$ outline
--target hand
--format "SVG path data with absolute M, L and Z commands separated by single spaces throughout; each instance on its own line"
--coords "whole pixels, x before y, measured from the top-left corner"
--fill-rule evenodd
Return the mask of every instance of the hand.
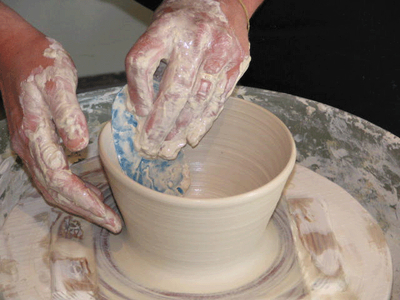
M 101 193 L 98 189 L 82 181 L 70 171 L 66 156 L 59 142 L 59 135 L 65 146 L 72 151 L 78 151 L 86 147 L 88 142 L 88 131 L 86 121 L 77 101 L 76 94 L 77 74 L 73 63 L 69 56 L 59 43 L 46 37 L 29 27 L 26 35 L 22 35 L 11 45 L 10 40 L 6 47 L 2 44 L 2 54 L 8 59 L 1 61 L 0 85 L 4 101 L 11 138 L 12 147 L 24 162 L 30 173 L 35 184 L 49 204 L 60 207 L 66 211 L 83 217 L 114 232 L 119 232 L 121 228 L 121 221 L 114 211 L 103 204 Z
M 153 22 L 128 53 L 126 63 L 129 93 L 133 110 L 138 120 L 138 133 L 135 137 L 135 147 L 144 157 L 173 159 L 186 143 L 195 146 L 209 129 L 219 114 L 237 82 L 247 68 L 250 60 L 246 16 L 238 1 L 192 0 L 165 0 L 155 13 Z M 167 64 L 160 83 L 159 92 L 155 93 L 153 86 L 153 76 L 161 61 Z

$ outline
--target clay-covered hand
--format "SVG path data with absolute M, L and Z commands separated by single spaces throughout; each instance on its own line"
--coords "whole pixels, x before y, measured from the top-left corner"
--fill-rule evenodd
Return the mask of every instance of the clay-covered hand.
M 250 61 L 246 15 L 238 1 L 222 0 L 165 0 L 155 12 L 153 22 L 132 48 L 126 58 L 126 66 L 131 107 L 127 107 L 135 112 L 139 122 L 138 133 L 135 137 L 135 148 L 143 155 L 151 158 L 160 157 L 172 160 L 186 143 L 195 146 L 208 130 L 221 111 L 226 100 L 233 90 L 237 82 L 247 68 Z M 159 93 L 154 92 L 153 77 L 161 61 L 166 64 L 159 87 Z
M 88 131 L 85 117 L 81 110 L 76 97 L 77 73 L 71 58 L 59 43 L 40 34 L 33 34 L 34 38 L 21 38 L 15 45 L 6 47 L 3 53 L 7 57 L 7 61 L 2 63 L 0 86 L 2 91 L 13 148 L 22 159 L 29 171 L 35 184 L 48 202 L 69 212 L 83 217 L 114 232 L 119 232 L 121 228 L 121 221 L 114 211 L 103 204 L 101 193 L 97 188 L 85 183 L 71 172 L 67 159 L 60 141 L 60 136 L 65 147 L 72 151 L 78 151 L 86 147 L 88 143 Z

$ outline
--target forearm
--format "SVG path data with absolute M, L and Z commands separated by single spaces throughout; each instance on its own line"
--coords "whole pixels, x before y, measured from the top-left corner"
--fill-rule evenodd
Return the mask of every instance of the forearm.
M 37 30 L 12 9 L 0 1 L 0 88 L 7 117 L 10 120 L 17 120 L 22 115 L 22 111 L 18 101 L 21 91 L 21 83 L 27 79 L 34 69 L 40 66 L 45 67 L 53 60 L 43 57 L 43 52 L 48 46 L 48 42 L 44 34 Z M 17 127 L 14 126 L 19 122 L 12 122 L 9 126 L 10 132 L 18 132 Z
M 20 53 L 23 46 L 36 40 L 37 39 L 43 39 L 44 35 L 32 26 L 17 13 L 2 2 L 0 0 L 0 81 L 3 81 L 4 73 L 13 68 L 15 62 L 13 58 L 17 56 Z M 1 89 L 1 82 L 0 87 Z

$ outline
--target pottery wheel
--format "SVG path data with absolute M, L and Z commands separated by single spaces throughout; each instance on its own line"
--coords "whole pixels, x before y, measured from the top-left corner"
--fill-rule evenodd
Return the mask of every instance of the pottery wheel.
M 383 234 L 376 222 L 356 200 L 340 187 L 321 176 L 303 167 L 297 165 L 274 216 L 266 232 L 274 230 L 279 238 L 273 242 L 279 251 L 262 273 L 249 278 L 247 283 L 224 291 L 201 294 L 184 293 L 179 290 L 157 289 L 158 283 L 147 286 L 134 280 L 147 270 L 126 268 L 118 253 L 123 243 L 123 235 L 115 236 L 81 219 L 48 207 L 33 188 L 26 190 L 19 204 L 11 211 L 1 231 L 0 254 L 0 290 L 4 299 L 131 299 L 139 300 L 178 299 L 307 299 L 315 289 L 324 292 L 324 288 L 334 286 L 341 294 L 354 296 L 358 299 L 389 299 L 392 281 L 392 269 L 390 253 Z M 75 165 L 75 172 L 102 189 L 108 204 L 114 205 L 111 193 L 101 168 L 98 156 Z M 317 266 L 327 258 L 314 250 L 329 249 L 336 250 L 337 270 L 330 278 L 326 279 L 324 266 Z M 327 235 L 305 235 L 300 234 L 303 222 L 311 220 L 319 210 L 324 218 L 317 218 L 317 227 L 330 229 Z M 298 207 L 299 199 L 306 199 L 309 206 Z M 312 278 L 317 285 L 310 287 L 310 273 L 316 275 Z M 314 241 L 322 243 L 321 247 L 313 248 Z M 356 299 L 343 297 L 333 299 Z M 339 279 L 332 285 L 332 279 Z
M 300 297 L 305 294 L 300 270 L 297 263 L 297 259 L 287 217 L 283 208 L 279 207 L 274 215 L 273 220 L 269 225 L 259 249 L 253 253 L 253 257 L 248 257 L 255 262 L 254 273 L 248 272 L 245 277 L 239 272 L 244 268 L 240 266 L 231 270 L 221 271 L 217 274 L 208 274 L 203 278 L 197 274 L 193 275 L 195 283 L 192 278 L 188 279 L 175 273 L 171 270 L 161 270 L 142 260 L 139 255 L 124 245 L 124 232 L 117 236 L 110 234 L 107 230 L 99 229 L 95 231 L 95 250 L 100 282 L 100 289 L 105 299 L 141 299 L 146 300 L 161 299 L 256 299 L 261 296 L 265 299 L 288 299 L 292 296 Z M 200 293 L 187 292 L 190 284 L 197 285 L 203 285 L 210 292 Z M 228 287 L 218 292 L 214 292 L 220 285 Z M 239 276 L 242 283 L 234 284 Z M 260 273 L 258 263 L 264 265 Z M 275 249 L 272 256 L 269 247 Z M 263 254 L 271 258 L 264 260 Z M 146 283 L 142 277 L 149 278 Z M 107 200 L 111 204 L 111 196 Z

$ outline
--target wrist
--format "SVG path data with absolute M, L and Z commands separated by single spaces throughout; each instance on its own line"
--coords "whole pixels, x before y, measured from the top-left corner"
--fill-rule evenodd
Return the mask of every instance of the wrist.
M 230 27 L 235 33 L 240 43 L 245 51 L 249 51 L 249 42 L 248 38 L 249 24 L 249 20 L 263 0 L 216 0 L 220 2 L 221 10 L 225 15 L 228 21 Z
M 236 17 L 238 16 L 238 12 L 240 12 L 240 15 L 247 17 L 250 19 L 259 6 L 261 5 L 264 0 L 218 0 L 221 4 L 221 6 L 231 7 L 231 12 L 235 13 Z
M 260 5 L 262 4 L 264 0 L 241 0 L 241 1 L 246 8 L 249 16 L 250 19 Z M 236 0 L 238 1 L 240 0 Z
M 217 0 L 220 2 L 222 11 L 223 11 L 232 27 L 237 28 L 241 27 L 245 27 L 248 32 L 249 28 L 249 22 L 251 17 L 264 0 Z

